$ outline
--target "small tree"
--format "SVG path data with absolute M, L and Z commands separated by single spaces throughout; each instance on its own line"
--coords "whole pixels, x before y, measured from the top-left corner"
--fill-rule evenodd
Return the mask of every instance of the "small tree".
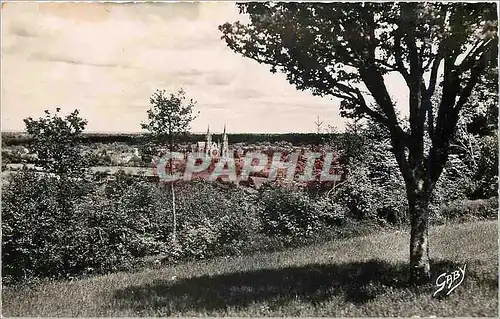
M 73 199 L 85 193 L 85 187 L 89 184 L 85 183 L 85 172 L 88 166 L 87 160 L 79 146 L 79 142 L 87 121 L 79 116 L 79 111 L 76 110 L 64 117 L 60 117 L 60 108 L 56 108 L 56 113 L 52 114 L 47 110 L 45 110 L 45 116 L 35 120 L 31 117 L 24 119 L 26 130 L 31 138 L 31 144 L 32 150 L 37 156 L 37 164 L 41 166 L 46 172 L 56 175 L 57 179 L 55 183 L 57 194 L 52 194 L 56 199 L 62 214 L 61 217 L 66 223 L 70 223 L 72 218 L 73 213 L 71 209 Z M 73 179 L 80 179 L 76 184 Z
M 44 168 L 47 172 L 55 174 L 61 177 L 81 177 L 86 169 L 87 163 L 82 155 L 78 144 L 84 129 L 88 121 L 81 118 L 77 109 L 65 117 L 59 116 L 60 108 L 56 108 L 56 112 L 53 116 L 48 110 L 45 110 L 45 116 L 35 120 L 31 117 L 24 119 L 26 130 L 32 140 L 31 146 L 38 159 L 37 164 Z
M 180 89 L 176 94 L 167 95 L 166 91 L 157 89 L 150 98 L 150 103 L 153 107 L 147 111 L 148 117 L 147 123 L 141 123 L 141 127 L 151 132 L 154 138 L 158 142 L 168 141 L 170 152 L 173 152 L 174 143 L 177 136 L 187 133 L 190 128 L 190 124 L 196 117 L 193 113 L 193 109 L 196 103 L 193 99 L 187 100 L 184 90 Z M 171 182 L 173 217 L 173 241 L 176 242 L 176 210 L 175 201 L 174 182 Z M 170 155 L 169 163 L 170 171 L 173 167 L 172 158 Z

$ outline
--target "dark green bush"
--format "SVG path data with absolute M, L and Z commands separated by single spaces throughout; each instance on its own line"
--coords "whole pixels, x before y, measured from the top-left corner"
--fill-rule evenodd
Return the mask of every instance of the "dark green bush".
M 167 252 L 167 254 L 175 254 L 178 259 L 201 259 L 219 255 L 227 255 L 240 254 L 248 249 L 252 244 L 252 234 L 257 232 L 258 224 L 256 214 L 258 207 L 253 204 L 252 195 L 235 186 L 203 181 L 196 181 L 189 183 L 180 183 L 175 186 L 177 215 L 177 235 L 178 247 L 169 247 L 175 250 Z M 164 228 L 171 236 L 172 226 L 172 208 L 170 198 L 170 187 L 166 186 L 158 199 L 164 213 L 168 218 Z M 172 241 L 170 237 L 166 241 Z
M 278 238 L 284 242 L 290 244 L 308 238 L 312 237 L 327 225 L 339 223 L 343 220 L 343 213 L 339 207 L 335 205 L 326 197 L 321 197 L 311 198 L 307 193 L 300 189 L 270 184 L 265 184 L 259 191 L 259 202 L 262 208 L 259 212 L 259 217 L 263 233 L 269 236 Z
M 4 283 L 15 282 L 26 279 L 46 277 L 60 278 L 88 273 L 104 273 L 133 267 L 141 258 L 151 255 L 162 255 L 174 260 L 207 258 L 212 256 L 241 254 L 255 249 L 255 236 L 259 227 L 255 195 L 237 187 L 202 181 L 176 185 L 176 200 L 178 217 L 177 232 L 177 245 L 172 245 L 172 210 L 170 198 L 170 187 L 164 187 L 119 173 L 114 180 L 100 180 L 101 188 L 89 181 L 57 177 L 26 171 L 13 175 L 3 187 L 2 224 L 3 245 L 2 250 Z
M 5 282 L 14 281 L 36 277 L 60 277 L 80 272 L 84 266 L 78 262 L 77 258 L 81 252 L 78 247 L 85 225 L 81 224 L 79 213 L 74 208 L 74 203 L 84 196 L 90 189 L 89 181 L 63 178 L 47 174 L 42 174 L 24 169 L 18 173 L 11 174 L 7 182 L 3 184 L 2 195 L 2 272 Z
M 394 156 L 390 151 L 390 146 L 388 142 L 376 142 L 372 141 L 369 149 L 364 151 L 364 157 L 363 161 L 352 161 L 348 166 L 348 173 L 347 178 L 343 183 L 339 184 L 332 194 L 336 201 L 340 205 L 347 208 L 349 217 L 355 220 L 373 220 L 381 223 L 400 224 L 407 221 L 407 212 L 408 206 L 406 196 L 405 185 Z
M 466 200 L 459 200 L 452 203 L 442 208 L 439 213 L 440 218 L 446 220 L 465 221 L 487 219 L 496 219 L 498 216 L 498 197 L 492 197 L 488 199 Z
M 155 236 L 158 232 L 159 225 L 149 215 L 154 213 L 154 203 L 150 185 L 143 182 L 137 182 L 116 190 L 114 194 L 106 194 L 104 190 L 83 179 L 67 179 L 25 170 L 15 174 L 3 185 L 2 208 L 2 271 L 4 282 L 14 282 L 33 278 L 48 277 L 60 278 L 77 275 L 88 272 L 99 273 L 130 268 L 139 257 L 160 252 L 161 246 Z
M 394 156 L 391 151 L 390 141 L 382 134 L 377 127 L 368 125 L 361 133 L 365 136 L 364 143 L 357 151 L 359 155 L 356 160 L 347 161 L 347 180 L 338 186 L 333 195 L 337 202 L 348 209 L 350 217 L 356 220 L 373 220 L 383 225 L 387 224 L 400 225 L 409 222 L 408 213 L 408 204 L 405 184 Z M 464 199 L 473 186 L 473 179 L 463 159 L 451 153 L 450 158 L 434 188 L 429 208 L 431 212 L 431 218 L 436 219 L 441 208 L 454 201 Z
M 108 200 L 104 194 L 98 192 L 89 196 L 75 208 L 79 214 L 82 227 L 79 231 L 83 240 L 79 243 L 81 252 L 78 257 L 78 262 L 94 272 L 103 273 L 123 269 L 129 269 L 142 257 L 155 254 L 162 250 L 163 243 L 157 240 L 155 230 L 145 212 L 151 207 L 151 202 L 148 202 L 148 197 L 140 193 L 144 191 L 136 187 L 127 189 L 121 196 L 113 202 Z
M 474 199 L 479 198 L 488 198 L 492 196 L 497 196 L 498 192 L 498 138 L 496 132 L 494 136 L 486 136 L 481 138 L 479 144 L 479 153 L 477 163 L 477 169 L 474 173 L 473 177 L 474 187 L 469 197 Z
M 60 271 L 63 267 L 61 244 L 54 247 L 54 243 L 62 239 L 60 235 L 64 230 L 60 227 L 64 221 L 64 214 L 54 194 L 58 191 L 58 179 L 51 177 L 42 177 L 31 172 L 23 171 L 17 174 L 12 174 L 2 190 L 2 277 L 8 282 L 23 278 L 29 278 L 39 274 L 43 276 Z

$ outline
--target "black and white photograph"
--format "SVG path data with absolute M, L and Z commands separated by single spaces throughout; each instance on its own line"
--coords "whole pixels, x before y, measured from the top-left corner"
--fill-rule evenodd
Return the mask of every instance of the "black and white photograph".
M 498 173 L 499 138 L 498 7 L 497 1 L 317 2 L 154 1 L 1 1 L 1 103 L 1 317 L 498 317 L 499 282 Z

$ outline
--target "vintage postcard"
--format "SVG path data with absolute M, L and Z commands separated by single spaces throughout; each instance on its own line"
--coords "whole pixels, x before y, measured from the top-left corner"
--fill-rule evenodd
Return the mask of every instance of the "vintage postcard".
M 197 1 L 127 2 L 1 1 L 1 137 L 2 315 L 6 317 L 443 317 L 496 317 L 498 313 L 498 6 L 496 2 L 268 2 Z

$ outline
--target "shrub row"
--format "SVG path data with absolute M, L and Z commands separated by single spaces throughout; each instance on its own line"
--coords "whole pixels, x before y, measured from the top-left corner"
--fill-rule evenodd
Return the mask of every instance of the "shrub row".
M 13 174 L 3 186 L 2 207 L 2 275 L 5 284 L 44 277 L 61 278 L 91 273 L 103 273 L 132 268 L 138 265 L 147 256 L 154 256 L 167 262 L 251 253 L 260 250 L 275 250 L 285 247 L 303 245 L 313 241 L 353 236 L 365 230 L 367 225 L 384 223 L 401 224 L 406 222 L 404 194 L 397 198 L 397 178 L 381 177 L 377 179 L 365 169 L 359 169 L 336 192 L 310 194 L 297 186 L 266 184 L 258 190 L 221 183 L 211 183 L 202 180 L 175 184 L 177 226 L 175 243 L 172 238 L 173 226 L 173 211 L 170 186 L 150 182 L 119 173 L 113 181 L 100 180 L 96 174 L 92 179 L 65 179 L 25 170 Z M 496 216 L 497 202 L 492 200 L 458 201 L 446 208 L 440 207 L 437 214 L 441 219 L 492 218 Z
M 172 241 L 173 218 L 170 186 L 148 182 L 120 173 L 111 181 L 100 180 L 97 175 L 88 180 L 62 179 L 57 177 L 25 170 L 13 174 L 3 186 L 2 219 L 2 271 L 5 284 L 42 277 L 62 278 L 89 273 L 103 273 L 135 267 L 146 256 L 155 255 L 169 262 L 190 259 L 202 259 L 220 255 L 238 255 L 260 250 L 273 250 L 292 245 L 296 245 L 319 234 L 330 225 L 341 225 L 343 216 L 339 209 L 325 198 L 321 200 L 310 198 L 305 192 L 284 188 L 278 185 L 269 185 L 258 192 L 250 188 L 238 187 L 231 184 L 213 183 L 201 180 L 175 185 L 177 223 L 176 232 L 176 243 Z
M 441 221 L 451 220 L 456 221 L 466 221 L 488 219 L 496 219 L 498 216 L 498 197 L 492 197 L 488 199 L 481 199 L 471 200 L 467 199 L 454 201 L 448 205 L 441 208 L 438 215 Z

